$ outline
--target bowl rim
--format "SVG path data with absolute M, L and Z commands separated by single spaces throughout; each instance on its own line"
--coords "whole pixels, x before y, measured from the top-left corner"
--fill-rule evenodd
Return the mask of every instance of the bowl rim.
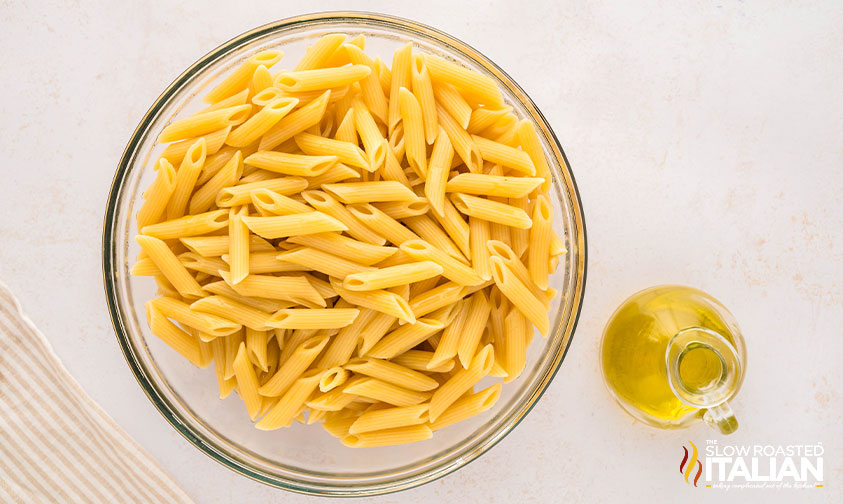
M 121 351 L 137 382 L 161 415 L 189 442 L 210 458 L 241 475 L 270 486 L 308 495 L 335 497 L 356 497 L 382 495 L 416 487 L 444 477 L 486 453 L 521 423 L 542 397 L 559 370 L 570 348 L 582 309 L 586 286 L 587 246 L 585 221 L 579 190 L 563 148 L 547 120 L 532 100 L 516 81 L 487 57 L 466 43 L 442 31 L 419 22 L 396 16 L 364 11 L 326 11 L 284 18 L 249 30 L 226 41 L 204 55 L 182 72 L 156 99 L 140 120 L 122 154 L 110 187 L 103 222 L 103 248 L 102 267 L 104 287 L 109 314 Z M 292 28 L 331 22 L 370 24 L 393 29 L 398 28 L 433 38 L 461 57 L 490 71 L 517 96 L 545 137 L 555 157 L 565 165 L 560 171 L 550 167 L 569 192 L 572 217 L 576 231 L 577 262 L 573 272 L 579 281 L 574 283 L 571 313 L 567 325 L 559 323 L 555 331 L 557 335 L 561 330 L 568 343 L 559 349 L 550 367 L 539 380 L 539 387 L 513 420 L 501 425 L 464 456 L 416 474 L 360 487 L 329 487 L 317 483 L 296 481 L 262 473 L 240 463 L 206 443 L 175 417 L 148 380 L 133 356 L 116 291 L 116 267 L 115 217 L 124 181 L 143 133 L 173 95 L 196 73 L 218 58 L 255 38 Z

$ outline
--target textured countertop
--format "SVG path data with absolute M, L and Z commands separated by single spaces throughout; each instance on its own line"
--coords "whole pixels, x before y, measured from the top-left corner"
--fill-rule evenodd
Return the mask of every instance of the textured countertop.
M 843 7 L 837 2 L 674 2 L 540 2 L 528 7 L 519 2 L 309 2 L 300 7 L 287 2 L 238 1 L 207 6 L 205 2 L 63 2 L 47 0 L 30 5 L 3 2 L 0 12 L 0 116 L 4 120 L 0 150 L 0 273 L 82 386 L 201 503 L 320 501 L 266 487 L 227 470 L 193 448 L 160 416 L 135 382 L 117 346 L 107 312 L 101 280 L 101 233 L 105 201 L 116 164 L 133 129 L 154 99 L 182 70 L 216 45 L 259 24 L 309 11 L 363 8 L 413 18 L 451 33 L 485 53 L 520 83 L 548 118 L 567 153 L 579 185 L 588 229 L 588 286 L 579 325 L 565 363 L 538 405 L 520 426 L 489 453 L 445 479 L 374 502 L 625 502 L 696 501 L 840 502 L 843 498 L 842 360 L 843 354 L 843 104 L 839 90 L 843 81 Z M 666 283 L 689 284 L 710 292 L 733 310 L 748 344 L 748 375 L 734 406 L 742 428 L 727 440 L 701 425 L 683 431 L 661 432 L 636 423 L 613 404 L 601 381 L 597 352 L 602 328 L 611 311 L 627 296 L 644 287 Z M 704 445 L 709 438 L 737 444 L 823 444 L 824 488 L 778 490 L 692 488 L 677 473 L 684 443 Z

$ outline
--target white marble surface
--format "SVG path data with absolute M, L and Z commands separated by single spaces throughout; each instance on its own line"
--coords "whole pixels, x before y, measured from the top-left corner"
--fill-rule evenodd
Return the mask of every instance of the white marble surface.
M 714 501 L 839 502 L 843 497 L 841 374 L 843 307 L 843 102 L 839 91 L 843 80 L 843 8 L 839 2 L 538 2 L 531 9 L 516 2 L 394 2 L 221 2 L 211 9 L 203 2 L 85 2 L 43 0 L 32 4 L 4 2 L 0 10 L 0 116 L 4 121 L 0 144 L 0 273 L 82 386 L 201 503 L 315 501 L 253 482 L 217 465 L 178 435 L 145 398 L 121 356 L 108 318 L 101 281 L 101 227 L 106 198 L 116 163 L 137 122 L 162 89 L 184 68 L 216 45 L 256 25 L 304 12 L 359 8 L 411 17 L 451 33 L 487 54 L 519 82 L 545 113 L 569 155 L 582 194 L 589 239 L 588 286 L 580 323 L 568 358 L 538 406 L 514 432 L 490 452 L 451 476 L 414 490 L 381 498 L 375 502 L 605 502 Z M 613 308 L 635 290 L 658 283 L 687 283 L 711 292 L 733 310 L 746 336 L 749 356 L 748 376 L 734 407 L 742 423 L 730 441 L 738 443 L 822 443 L 826 449 L 824 489 L 722 491 L 688 487 L 677 473 L 682 443 L 719 437 L 702 425 L 680 432 L 660 432 L 635 423 L 612 403 L 602 384 L 596 355 L 602 327 Z

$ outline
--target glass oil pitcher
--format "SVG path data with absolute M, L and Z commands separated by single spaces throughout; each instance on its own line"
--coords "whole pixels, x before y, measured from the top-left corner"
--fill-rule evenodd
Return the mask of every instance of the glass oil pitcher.
M 741 385 L 746 364 L 745 345 L 733 316 L 720 302 L 702 291 L 684 286 L 660 286 L 644 290 L 627 299 L 610 318 L 603 336 L 601 355 L 604 378 L 610 391 L 623 408 L 638 420 L 659 428 L 679 428 L 688 426 L 702 419 L 725 434 L 736 431 L 738 423 L 727 401 L 736 394 Z

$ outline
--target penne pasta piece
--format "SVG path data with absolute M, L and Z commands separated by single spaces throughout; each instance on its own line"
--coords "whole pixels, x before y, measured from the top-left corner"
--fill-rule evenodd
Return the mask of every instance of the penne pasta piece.
M 300 265 L 336 278 L 342 279 L 351 274 L 372 270 L 374 268 L 350 261 L 318 249 L 307 247 L 302 247 L 297 249 L 277 255 L 276 257 L 280 260 Z
M 404 46 L 393 53 L 391 84 L 389 96 L 388 111 L 388 121 L 387 125 L 390 133 L 394 130 L 401 118 L 399 107 L 399 94 L 401 88 L 410 88 L 412 80 L 411 74 L 412 56 L 412 43 L 408 43 Z
M 336 156 L 340 162 L 355 167 L 362 168 L 368 171 L 372 171 L 371 167 L 366 158 L 366 153 L 355 144 L 332 139 L 306 133 L 299 133 L 294 137 L 297 145 L 306 154 L 314 156 Z
M 257 331 L 250 328 L 246 328 L 245 333 L 245 343 L 249 360 L 253 364 L 258 367 L 264 372 L 268 372 L 267 357 L 267 352 L 269 333 L 268 331 Z
M 249 230 L 243 220 L 248 216 L 248 207 L 244 205 L 236 209 L 232 207 L 229 213 L 229 262 L 231 282 L 232 285 L 239 283 L 249 274 L 250 243 L 249 236 Z
M 448 136 L 455 152 L 472 173 L 477 173 L 482 170 L 483 160 L 480 150 L 471 135 L 467 133 L 463 127 L 453 118 L 449 114 L 442 105 L 437 104 L 438 120 L 440 125 Z
M 458 64 L 430 54 L 425 54 L 423 57 L 431 76 L 434 81 L 450 84 L 459 89 L 461 93 L 484 105 L 500 108 L 504 106 L 503 96 L 498 86 L 490 77 L 463 67 Z
M 349 167 L 338 162 L 335 166 L 323 174 L 318 176 L 308 178 L 308 189 L 321 188 L 322 185 L 341 181 L 354 178 L 360 178 L 360 173 Z
M 239 150 L 232 157 L 216 174 L 194 193 L 190 200 L 188 211 L 191 214 L 196 214 L 208 211 L 214 204 L 218 193 L 224 188 L 234 186 L 241 177 L 244 168 L 242 155 Z
M 278 50 L 265 50 L 255 54 L 248 59 L 230 74 L 219 84 L 206 94 L 204 101 L 207 103 L 214 104 L 239 92 L 247 87 L 256 69 L 262 65 L 269 69 L 283 57 L 283 52 Z
M 442 336 L 433 354 L 430 359 L 426 364 L 426 369 L 431 371 L 444 365 L 448 362 L 453 363 L 460 347 L 460 343 L 462 332 L 470 313 L 471 302 L 468 300 L 460 300 L 454 306 L 452 311 L 455 315 L 451 324 L 444 329 Z
M 512 249 L 502 242 L 491 240 L 487 242 L 487 249 L 491 255 L 500 257 L 503 262 L 530 291 L 537 299 L 546 300 L 546 294 L 533 282 L 529 271 Z M 545 301 L 545 307 L 549 306 L 549 303 Z
M 529 155 L 523 151 L 514 148 L 473 134 L 473 140 L 480 151 L 482 158 L 486 161 L 502 165 L 526 174 L 532 177 L 536 175 L 536 170 Z
M 465 100 L 456 88 L 446 83 L 433 83 L 434 96 L 437 103 L 441 105 L 456 122 L 461 127 L 465 130 L 469 126 L 472 113 L 472 108 Z
M 529 230 L 514 228 L 510 228 L 510 236 L 511 246 L 517 257 L 521 257 L 527 249 L 529 241 Z M 530 205 L 527 197 L 520 198 L 512 198 L 508 201 L 511 205 L 522 210 L 526 213 L 529 211 Z
M 368 159 L 368 172 L 374 172 L 381 168 L 385 161 L 386 152 L 388 148 L 388 144 L 375 122 L 369 110 L 362 100 L 356 98 L 352 100 L 352 108 L 354 115 L 355 128 L 363 143 Z
M 374 204 L 375 207 L 393 219 L 398 220 L 405 219 L 409 217 L 424 215 L 429 211 L 429 205 L 427 199 L 423 198 L 417 198 L 413 200 L 403 201 L 382 202 Z
M 173 239 L 205 234 L 222 229 L 228 225 L 228 210 L 217 210 L 195 215 L 189 215 L 171 220 L 149 225 L 143 227 L 141 231 L 143 235 L 154 237 L 162 240 Z
M 252 111 L 252 105 L 244 104 L 194 115 L 190 117 L 173 122 L 163 129 L 158 138 L 158 142 L 168 143 L 195 137 L 205 143 L 204 136 L 223 129 L 236 126 L 246 121 Z
M 347 38 L 346 34 L 328 34 L 323 36 L 315 43 L 307 48 L 306 53 L 295 67 L 294 70 L 299 71 L 319 68 L 323 68 L 328 60 Z
M 428 173 L 425 182 L 424 192 L 431 206 L 441 218 L 445 216 L 444 203 L 449 171 L 453 158 L 454 152 L 449 137 L 441 127 L 439 127 L 428 167 Z
M 213 294 L 219 295 L 265 312 L 274 312 L 286 307 L 290 307 L 293 303 L 264 298 L 242 296 L 223 281 L 215 281 L 203 285 L 203 289 Z M 223 271 L 221 274 L 228 274 Z
M 287 215 L 313 212 L 312 208 L 294 199 L 277 193 L 268 189 L 256 189 L 250 193 L 252 205 L 265 217 L 281 215 Z
M 283 91 L 292 92 L 305 92 L 338 87 L 351 84 L 367 77 L 371 72 L 371 67 L 359 64 L 337 68 L 328 68 L 282 72 L 276 76 L 274 85 Z
M 330 412 L 339 412 L 347 407 L 359 397 L 344 391 L 358 382 L 368 379 L 361 376 L 349 378 L 344 384 L 332 390 L 317 396 L 307 401 L 306 405 L 314 410 Z M 330 369 L 326 373 L 330 373 Z
M 259 93 L 265 89 L 272 87 L 273 83 L 272 76 L 268 69 L 265 65 L 259 65 L 254 72 L 248 86 L 248 97 L 251 97 Z
M 290 301 L 300 304 L 307 303 L 326 307 L 324 299 L 308 280 L 305 276 L 275 276 L 250 274 L 237 284 L 233 283 L 229 273 L 221 272 L 223 279 L 232 287 L 234 291 L 243 296 Z
M 349 205 L 347 208 L 355 217 L 373 231 L 384 237 L 395 245 L 399 245 L 405 241 L 409 240 L 420 239 L 417 235 L 372 205 L 370 204 L 357 203 Z
M 456 245 L 434 220 L 427 215 L 414 216 L 403 218 L 404 224 L 421 237 L 425 241 L 454 258 L 464 263 L 468 262 Z
M 225 338 L 216 338 L 210 342 L 213 357 L 214 365 L 219 391 L 219 398 L 223 399 L 229 395 L 234 388 L 237 379 L 225 379 L 225 365 L 226 361 L 225 350 Z
M 263 430 L 272 430 L 290 425 L 304 405 L 308 398 L 317 387 L 324 371 L 314 369 L 306 372 L 298 378 L 277 403 L 267 414 L 256 423 L 256 428 Z
M 327 370 L 320 380 L 319 388 L 321 392 L 328 392 L 344 384 L 352 374 L 342 367 L 337 366 Z
M 216 200 L 217 207 L 229 207 L 242 205 L 251 203 L 251 193 L 258 189 L 267 189 L 282 195 L 287 195 L 299 193 L 307 187 L 307 181 L 299 177 L 282 177 L 272 179 L 233 186 L 222 189 L 218 194 Z
M 204 138 L 199 138 L 188 150 L 180 165 L 179 169 L 176 173 L 175 184 L 172 195 L 168 201 L 166 209 L 166 220 L 172 220 L 183 216 L 187 207 L 188 203 L 206 159 L 206 143 Z
M 155 180 L 143 194 L 144 202 L 137 214 L 136 219 L 137 228 L 141 229 L 145 226 L 159 222 L 164 214 L 168 202 L 175 188 L 176 174 L 175 170 L 170 162 L 163 158 L 159 159 L 156 167 L 157 173 Z
M 199 340 L 181 329 L 171 322 L 158 310 L 157 310 L 150 300 L 145 305 L 148 324 L 152 333 L 163 341 L 174 350 L 198 367 L 203 367 L 202 357 L 200 353 Z
M 531 329 L 526 319 L 517 308 L 512 308 L 505 318 L 504 358 L 503 365 L 507 375 L 503 382 L 508 382 L 517 378 L 524 369 L 526 361 L 526 352 L 528 343 L 527 338 L 528 333 Z
M 473 110 L 471 116 L 469 123 L 465 129 L 472 134 L 478 134 L 500 122 L 505 117 L 512 116 L 512 107 L 506 106 L 502 108 L 478 108 Z
M 549 329 L 548 313 L 543 300 L 538 299 L 518 278 L 499 256 L 491 256 L 491 267 L 493 279 L 500 290 L 509 300 L 539 331 L 543 336 L 547 336 Z
M 250 254 L 249 261 L 249 270 L 251 274 L 306 271 L 309 269 L 301 265 L 286 261 L 282 261 L 277 258 L 279 252 L 258 252 Z M 229 259 L 227 254 L 220 257 L 224 263 Z
M 393 316 L 409 324 L 414 324 L 416 321 L 414 314 L 407 301 L 402 297 L 395 293 L 383 290 L 359 292 L 351 291 L 343 288 L 341 282 L 335 278 L 331 278 L 331 286 L 338 295 L 352 305 L 356 305 L 367 308 Z
M 532 221 L 528 215 L 522 210 L 507 204 L 489 200 L 487 199 L 460 193 L 451 193 L 450 199 L 456 208 L 462 213 L 471 217 L 512 227 L 522 229 L 529 229 L 532 225 Z
M 399 93 L 399 109 L 404 131 L 405 155 L 410 166 L 423 180 L 427 174 L 427 167 L 425 129 L 421 106 L 415 96 L 406 88 L 400 88 Z
M 550 248 L 552 231 L 552 216 L 550 202 L 546 195 L 538 195 L 533 207 L 533 225 L 530 230 L 528 253 L 528 270 L 532 281 L 539 289 L 546 290 L 548 286 Z
M 328 336 L 316 336 L 306 340 L 295 348 L 291 355 L 267 382 L 258 389 L 260 395 L 268 397 L 274 397 L 283 395 L 290 387 L 308 368 L 327 344 L 330 339 Z
M 154 276 L 161 275 L 162 273 L 152 260 L 147 257 L 139 260 L 132 266 L 132 268 L 129 273 L 133 276 Z
M 338 233 L 317 233 L 319 234 L 302 235 L 290 237 L 287 242 L 314 248 L 351 260 L 362 265 L 367 266 L 380 262 L 393 255 L 398 249 L 394 247 L 386 247 L 373 245 L 344 236 Z
M 374 378 L 366 378 L 355 382 L 349 386 L 344 388 L 344 393 L 356 395 L 362 397 L 376 400 L 396 406 L 410 406 L 420 404 L 432 396 L 429 392 L 422 392 L 409 390 Z
M 549 192 L 552 181 L 551 171 L 548 165 L 544 150 L 541 145 L 538 135 L 533 125 L 528 120 L 521 120 L 515 128 L 517 140 L 523 150 L 529 157 L 535 168 L 536 176 L 544 179 L 542 186 L 542 192 Z
M 350 325 L 359 314 L 359 310 L 350 308 L 343 309 L 339 308 L 326 308 L 324 309 L 284 309 L 280 310 L 273 315 L 268 323 L 272 327 L 290 329 L 326 329 L 341 328 Z
M 323 174 L 336 165 L 338 160 L 337 156 L 312 156 L 295 154 L 273 151 L 258 151 L 245 159 L 244 163 L 248 165 L 257 167 L 266 170 L 291 176 L 312 177 Z
M 369 432 L 427 423 L 427 404 L 411 406 L 388 408 L 367 412 L 360 416 L 356 420 L 349 428 L 349 434 L 359 434 Z
M 445 199 L 443 203 L 444 215 L 440 215 L 435 212 L 432 214 L 460 250 L 464 257 L 471 258 L 470 235 L 470 227 L 449 200 Z
M 348 275 L 343 282 L 343 288 L 354 291 L 369 291 L 405 285 L 441 275 L 444 269 L 434 261 L 424 261 L 394 266 Z
M 360 203 L 402 201 L 410 202 L 418 199 L 416 195 L 410 189 L 398 182 L 392 181 L 372 181 L 368 182 L 351 182 L 331 184 L 323 184 L 323 189 L 329 192 L 342 202 L 347 204 Z
M 233 369 L 238 387 L 238 392 L 246 407 L 250 417 L 254 421 L 257 417 L 260 411 L 262 404 L 262 399 L 258 392 L 258 379 L 254 368 L 248 356 L 245 343 L 241 342 L 233 363 Z
M 386 240 L 355 217 L 353 213 L 330 195 L 322 191 L 311 190 L 302 192 L 302 195 L 307 202 L 316 209 L 333 217 L 343 223 L 348 229 L 348 234 L 358 240 L 374 245 L 384 245 Z
M 527 195 L 543 183 L 542 178 L 515 177 L 469 173 L 462 173 L 447 181 L 446 191 L 477 195 L 511 198 L 519 198 Z
M 410 183 L 408 178 L 401 166 L 395 150 L 393 147 L 388 147 L 384 165 L 379 173 L 384 180 L 390 180 L 398 182 L 410 188 Z M 394 133 L 403 132 L 403 127 L 400 122 Z
M 412 83 L 412 90 L 421 108 L 424 124 L 425 139 L 429 145 L 433 144 L 437 137 L 439 131 L 438 118 L 435 99 L 430 75 L 423 57 L 417 54 L 413 56 L 411 67 Z
M 444 412 L 466 392 L 471 390 L 473 386 L 489 374 L 495 360 L 494 351 L 491 345 L 486 345 L 475 355 L 468 369 L 460 369 L 450 377 L 447 381 L 434 391 L 430 401 L 429 410 L 430 423 L 434 423 Z
M 245 147 L 259 140 L 265 134 L 293 109 L 299 103 L 298 99 L 289 97 L 280 97 L 271 101 L 264 106 L 255 114 L 240 125 L 233 129 L 226 140 L 226 144 L 236 147 Z
M 270 329 L 275 326 L 269 325 L 271 321 L 271 314 L 262 311 L 229 298 L 214 295 L 201 298 L 189 306 L 191 310 L 227 319 L 252 329 L 261 331 Z
M 346 48 L 346 52 L 353 66 L 360 65 L 364 65 L 368 67 L 372 70 L 367 76 L 359 81 L 362 98 L 366 106 L 371 112 L 382 124 L 387 124 L 388 120 L 388 103 L 380 81 L 380 77 L 373 60 L 361 50 L 363 49 L 349 44 Z
M 258 150 L 271 150 L 313 126 L 318 125 L 325 114 L 326 109 L 332 94 L 331 90 L 326 90 L 316 99 L 289 114 L 283 118 L 268 131 L 264 135 L 260 141 Z
M 188 298 L 200 297 L 204 295 L 202 288 L 190 274 L 171 250 L 164 241 L 154 237 L 141 235 L 137 235 L 135 238 L 137 242 L 162 274 L 183 297 Z
M 502 387 L 501 383 L 497 383 L 477 393 L 466 395 L 455 402 L 444 411 L 435 421 L 430 423 L 430 427 L 432 431 L 436 431 L 467 419 L 491 409 L 500 397 Z
M 555 257 L 567 253 L 567 248 L 563 240 L 551 230 L 550 243 L 550 256 Z
M 197 114 L 205 113 L 235 106 L 246 104 L 249 100 L 249 89 L 244 87 L 242 90 L 232 95 L 206 107 L 198 112 Z
M 348 228 L 340 221 L 322 212 L 316 211 L 312 212 L 282 216 L 260 217 L 253 216 L 241 218 L 244 224 L 254 233 L 264 238 L 273 239 L 297 235 L 319 233 L 333 231 L 343 231 Z
M 328 349 L 324 352 L 318 363 L 318 367 L 324 369 L 344 365 L 352 355 L 364 330 L 372 319 L 376 316 L 377 312 L 368 308 L 362 308 L 356 319 L 349 325 L 339 330 Z
M 353 108 L 350 108 L 343 117 L 339 124 L 334 136 L 335 140 L 346 142 L 359 146 L 358 137 L 355 120 L 354 112 Z
M 377 72 L 381 86 L 385 96 L 389 94 L 391 89 L 392 71 L 380 57 L 376 57 L 374 61 L 374 66 Z M 388 125 L 388 120 L 384 122 Z
M 473 269 L 446 253 L 427 242 L 422 240 L 405 241 L 400 247 L 400 249 L 418 261 L 431 261 L 442 266 L 442 275 L 457 284 L 470 286 L 482 284 L 484 279 Z
M 412 443 L 426 440 L 432 438 L 432 430 L 426 425 L 414 425 L 357 434 L 350 434 L 342 438 L 341 441 L 344 445 L 354 448 L 375 447 L 387 446 Z
M 219 270 L 228 270 L 228 265 L 222 258 L 210 257 L 203 257 L 191 252 L 186 252 L 178 256 L 179 260 L 186 268 L 213 276 L 220 276 Z M 227 257 L 227 253 L 226 255 L 221 257 Z
M 391 362 L 401 365 L 414 370 L 435 373 L 446 373 L 451 371 L 454 367 L 454 363 L 453 359 L 447 360 L 436 366 L 428 367 L 434 356 L 434 352 L 422 350 L 410 350 L 392 359 Z
M 438 387 L 439 383 L 434 379 L 426 375 L 390 361 L 368 357 L 352 359 L 342 366 L 347 370 L 359 374 L 379 379 L 410 390 L 423 391 L 429 391 Z
M 476 352 L 491 312 L 491 307 L 484 291 L 482 290 L 470 296 L 467 307 L 468 314 L 461 329 L 458 350 L 458 356 L 460 362 L 464 368 L 468 368 Z
M 153 306 L 167 317 L 185 326 L 188 326 L 208 335 L 215 337 L 226 336 L 240 330 L 242 326 L 226 319 L 212 315 L 199 312 L 192 310 L 188 304 L 170 297 L 159 297 L 149 301 Z
M 372 357 L 384 359 L 390 359 L 413 348 L 431 336 L 444 328 L 444 323 L 438 320 L 427 318 L 417 318 L 414 324 L 406 324 L 393 331 L 382 338 L 366 355 Z
M 429 291 L 425 292 L 410 300 L 409 305 L 410 309 L 418 316 L 425 315 L 446 306 L 452 305 L 467 295 L 468 291 L 468 287 L 452 282 L 447 282 Z

